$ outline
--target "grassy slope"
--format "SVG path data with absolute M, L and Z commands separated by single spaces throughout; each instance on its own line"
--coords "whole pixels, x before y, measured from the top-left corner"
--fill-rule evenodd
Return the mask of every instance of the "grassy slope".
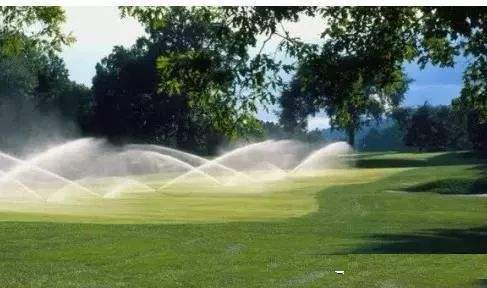
M 473 197 L 442 195 L 435 185 L 429 190 L 412 193 L 412 187 L 428 187 L 427 183 L 448 179 L 460 179 L 462 183 L 479 181 L 485 172 L 476 160 L 441 154 L 375 154 L 364 156 L 358 166 L 369 169 L 376 167 L 404 167 L 362 171 L 384 172 L 385 177 L 367 184 L 337 185 L 323 189 L 317 196 L 319 210 L 306 216 L 269 222 L 262 221 L 203 224 L 104 225 L 96 224 L 72 224 L 32 222 L 0 222 L 0 287 L 287 287 L 466 287 L 484 282 L 487 276 L 487 197 Z M 345 276 L 336 275 L 333 270 L 345 270 Z M 3 214 L 2 219 L 7 220 L 13 215 Z M 459 194 L 464 186 L 456 184 Z

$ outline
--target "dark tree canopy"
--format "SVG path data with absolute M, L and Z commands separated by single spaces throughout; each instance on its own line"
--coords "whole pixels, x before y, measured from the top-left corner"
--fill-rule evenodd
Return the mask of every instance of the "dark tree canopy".
M 313 108 L 307 108 L 308 114 L 312 114 L 323 109 L 328 113 L 332 127 L 343 129 L 347 132 L 350 144 L 354 145 L 355 132 L 362 125 L 372 120 L 378 120 L 386 111 L 387 107 L 397 107 L 403 99 L 409 81 L 398 64 L 386 74 L 373 60 L 374 55 L 366 56 L 359 56 L 343 54 L 332 44 L 326 43 L 321 49 L 320 53 L 310 54 L 300 61 L 297 75 L 302 91 L 301 95 L 306 95 L 306 102 Z
M 209 138 L 217 138 L 245 136 L 258 129 L 259 125 L 253 115 L 257 111 L 256 101 L 270 101 L 271 82 L 267 80 L 276 68 L 276 64 L 265 55 L 250 57 L 247 51 L 249 44 L 238 39 L 235 32 L 223 22 L 221 11 L 217 9 L 204 7 L 187 8 L 179 7 L 123 7 L 123 13 L 137 18 L 145 26 L 148 36 L 140 38 L 135 46 L 129 49 L 118 47 L 97 66 L 97 74 L 93 80 L 95 100 L 96 121 L 101 129 L 97 132 L 119 140 L 125 138 L 169 144 L 173 143 L 182 149 L 192 149 L 199 146 Z
M 273 100 L 274 92 L 276 85 L 280 84 L 279 62 L 274 61 L 269 55 L 262 53 L 250 56 L 247 49 L 256 44 L 257 34 L 246 34 L 243 29 L 234 29 L 234 22 L 230 20 L 224 9 L 208 7 L 193 7 L 189 8 L 179 7 L 125 7 L 121 9 L 124 14 L 134 16 L 144 25 L 149 36 L 146 40 L 156 47 L 154 52 L 158 55 L 158 70 L 166 79 L 161 79 L 160 88 L 170 93 L 198 94 L 192 99 L 202 104 L 202 108 L 216 98 L 226 99 L 227 105 L 237 105 L 238 111 L 244 113 L 256 111 L 256 101 L 267 103 Z
M 312 115 L 317 112 L 317 105 L 315 105 L 316 99 L 312 98 L 314 96 L 303 89 L 299 79 L 295 78 L 284 89 L 279 99 L 279 104 L 281 109 L 279 112 L 279 123 L 287 133 L 291 134 L 301 133 L 307 129 L 307 119 L 309 115 Z
M 451 106 L 444 105 L 442 106 L 432 106 L 427 103 L 415 109 L 398 109 L 394 114 L 396 121 L 403 131 L 403 138 L 405 145 L 419 149 L 421 151 L 436 151 L 441 150 L 464 149 L 469 148 L 467 137 L 466 124 L 461 118 L 458 111 Z

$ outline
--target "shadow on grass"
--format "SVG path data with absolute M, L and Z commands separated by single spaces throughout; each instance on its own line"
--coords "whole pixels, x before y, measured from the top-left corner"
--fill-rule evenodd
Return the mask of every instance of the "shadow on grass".
M 366 158 L 358 158 L 355 164 L 357 168 L 393 168 L 416 167 L 438 166 L 457 165 L 480 164 L 485 164 L 487 160 L 484 158 L 479 157 L 479 155 L 473 152 L 465 151 L 458 152 L 447 152 L 428 158 L 420 158 L 425 154 L 417 153 L 418 159 L 410 158 L 411 159 L 403 158 L 395 158 L 394 153 L 388 155 L 392 156 L 382 159 Z M 397 157 L 403 157 L 402 155 Z
M 443 179 L 429 182 L 409 187 L 404 189 L 404 191 L 411 192 L 431 192 L 440 194 L 453 195 L 469 195 L 482 194 L 487 193 L 487 178 L 482 178 L 475 179 L 467 178 L 457 178 Z
M 482 254 L 487 254 L 487 226 L 467 229 L 439 229 L 420 231 L 416 233 L 408 234 L 374 234 L 368 238 L 376 243 L 352 251 L 352 253 L 389 254 Z
M 426 192 L 450 195 L 466 195 L 487 194 L 487 166 L 485 162 L 475 163 L 473 167 L 466 169 L 475 173 L 470 175 L 470 173 L 464 174 L 458 173 L 449 175 L 449 178 L 436 179 L 428 182 L 424 182 L 408 187 L 402 189 L 403 191 L 410 192 Z M 473 161 L 484 161 L 478 158 Z
M 393 168 L 414 167 L 421 167 L 428 166 L 426 161 L 422 160 L 410 159 L 399 159 L 389 158 L 387 159 L 358 159 L 355 164 L 356 167 L 361 168 Z
M 487 288 L 487 279 L 479 279 L 476 281 L 476 285 L 473 287 L 482 288 Z

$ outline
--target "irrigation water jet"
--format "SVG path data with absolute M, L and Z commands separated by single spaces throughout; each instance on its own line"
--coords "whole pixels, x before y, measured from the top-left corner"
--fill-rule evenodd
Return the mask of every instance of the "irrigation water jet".
M 42 201 L 46 200 L 40 195 L 36 192 L 25 185 L 21 182 L 15 179 L 10 179 L 6 181 L 9 181 L 21 188 L 26 192 L 38 199 Z M 1 171 L 0 172 L 0 176 L 5 176 L 7 177 L 5 172 Z
M 252 180 L 248 176 L 236 170 L 221 164 L 205 158 L 197 155 L 185 152 L 175 149 L 163 146 L 151 144 L 132 144 L 127 146 L 129 148 L 137 148 L 142 150 L 146 149 L 153 150 L 159 153 L 163 154 L 167 153 L 176 157 L 180 157 L 187 160 L 185 162 L 194 166 L 193 168 L 199 167 L 204 168 L 202 165 L 211 163 L 211 166 L 225 171 L 231 173 L 235 176 L 247 178 L 247 180 Z M 197 163 L 193 165 L 191 162 Z M 193 172 L 198 173 L 197 170 Z
M 340 157 L 349 154 L 353 152 L 353 148 L 349 144 L 345 142 L 335 142 L 313 152 L 294 168 L 290 173 L 294 173 L 309 170 L 319 170 L 331 168 L 336 167 L 338 161 L 341 165 Z
M 120 198 L 123 195 L 127 193 L 153 192 L 156 190 L 149 186 L 148 185 L 134 179 L 126 177 L 125 178 L 119 177 L 113 177 L 116 182 L 113 186 L 110 186 L 107 193 L 103 195 L 103 198 L 108 199 Z
M 135 151 L 140 153 L 143 154 L 151 156 L 157 159 L 163 160 L 167 160 L 181 166 L 189 171 L 185 173 L 191 173 L 193 172 L 200 175 L 214 183 L 219 184 L 223 184 L 215 178 L 210 175 L 209 174 L 202 171 L 187 163 L 169 155 L 166 155 L 155 152 L 149 151 L 132 150 L 130 151 Z
M 196 171 L 202 171 L 210 168 L 214 166 L 223 165 L 219 163 L 229 158 L 246 152 L 256 147 L 267 144 L 273 142 L 273 140 L 268 140 L 266 141 L 250 144 L 246 146 L 235 149 L 216 158 L 203 164 L 203 165 L 196 167 Z M 192 173 L 197 173 L 194 171 L 188 171 L 188 172 L 177 177 L 160 188 L 164 189 L 175 184 L 184 180 L 192 175 Z M 253 179 L 242 173 L 238 173 L 246 179 L 253 183 Z
M 237 190 L 217 188 L 228 186 L 241 187 L 240 192 L 252 189 L 250 185 L 257 185 L 285 179 L 290 175 L 297 176 L 297 172 L 318 171 L 341 166 L 345 160 L 344 155 L 349 155 L 353 150 L 348 144 L 341 142 L 330 144 L 313 151 L 309 145 L 291 140 L 268 140 L 236 148 L 211 159 L 163 146 L 144 144 L 135 144 L 123 146 L 112 146 L 103 140 L 91 138 L 83 138 L 58 145 L 24 160 L 5 153 L 0 152 L 0 176 L 0 199 L 18 196 L 45 202 L 67 203 L 73 201 L 79 204 L 86 198 L 100 198 L 116 200 L 129 193 L 139 198 L 148 193 L 156 195 L 158 191 L 166 189 L 170 194 L 187 192 L 204 191 L 216 194 Z M 300 172 L 298 176 L 306 176 Z
M 172 156 L 181 160 L 193 166 L 198 166 L 203 164 L 209 161 L 209 160 L 203 157 L 193 154 L 172 148 L 160 145 L 150 144 L 130 144 L 126 146 L 128 149 L 143 150 L 147 150 L 157 152 L 163 154 Z
M 0 152 L 0 157 L 8 159 L 12 161 L 16 162 L 21 165 L 22 169 L 14 169 L 10 172 L 6 172 L 0 179 L 0 184 L 4 183 L 9 179 L 16 179 L 19 181 L 16 177 L 21 171 L 33 170 L 45 175 L 53 178 L 62 182 L 66 185 L 71 185 L 76 188 L 89 194 L 96 197 L 100 197 L 100 195 L 75 182 L 61 176 L 48 170 L 39 167 L 27 161 L 22 160 L 15 157 L 2 152 Z

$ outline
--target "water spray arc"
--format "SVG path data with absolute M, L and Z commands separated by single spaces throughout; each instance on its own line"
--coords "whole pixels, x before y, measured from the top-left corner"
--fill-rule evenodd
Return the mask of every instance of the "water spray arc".
M 200 168 L 204 169 L 206 167 L 202 165 L 211 165 L 228 172 L 241 177 L 247 178 L 247 180 L 252 180 L 248 176 L 243 173 L 224 165 L 219 163 L 214 160 L 209 160 L 203 157 L 168 147 L 150 144 L 146 145 L 137 144 L 128 145 L 128 148 L 150 149 L 162 154 L 163 155 L 167 155 L 166 153 L 177 155 L 184 159 L 189 159 L 193 161 L 199 163 L 193 166 L 194 169 Z M 197 170 L 193 172 L 198 173 Z M 189 164 L 191 163 L 184 161 Z
M 215 178 L 208 174 L 183 161 L 169 155 L 166 155 L 155 152 L 149 151 L 136 150 L 132 150 L 130 151 L 135 151 L 141 153 L 141 154 L 150 156 L 154 158 L 162 160 L 166 160 L 177 164 L 189 171 L 185 173 L 196 173 L 213 182 L 217 184 L 223 184 Z
M 71 185 L 91 195 L 96 197 L 100 197 L 100 195 L 81 185 L 75 182 L 61 176 L 45 169 L 39 167 L 26 161 L 17 158 L 2 152 L 0 152 L 0 157 L 8 159 L 17 163 L 21 165 L 19 169 L 14 169 L 10 172 L 6 172 L 0 179 L 0 184 L 4 183 L 9 179 L 15 179 L 18 174 L 22 171 L 24 171 L 27 169 L 31 169 L 40 173 L 48 176 L 63 182 L 67 185 Z
M 155 190 L 151 187 L 141 182 L 131 178 L 115 177 L 114 177 L 117 181 L 117 183 L 113 186 L 115 187 L 110 187 L 109 192 L 103 195 L 103 198 L 108 199 L 112 199 L 121 197 L 126 192 L 128 188 L 137 192 L 154 192 Z
M 36 198 L 42 201 L 46 200 L 40 195 L 36 192 L 28 187 L 20 181 L 19 181 L 15 179 L 10 179 L 7 181 L 10 181 L 16 185 L 22 188 L 23 190 L 32 195 Z M 2 171 L 0 171 L 0 176 L 5 176 L 6 178 L 6 173 Z
M 209 168 L 213 166 L 221 166 L 220 162 L 224 161 L 224 160 L 249 150 L 258 146 L 267 144 L 272 142 L 272 140 L 269 140 L 261 142 L 255 143 L 242 147 L 233 150 L 214 159 L 203 164 L 203 165 L 196 167 L 196 171 L 201 171 L 205 169 Z M 190 176 L 195 171 L 188 171 L 188 172 L 177 177 L 166 184 L 160 189 L 166 188 L 177 183 Z M 246 175 L 233 169 L 232 170 L 245 178 L 249 181 L 253 182 L 253 179 Z
M 320 149 L 314 151 L 301 162 L 293 169 L 289 173 L 294 173 L 305 170 L 321 169 L 328 168 L 325 166 L 332 164 L 322 161 L 325 160 L 336 160 L 340 156 L 349 154 L 353 152 L 353 148 L 349 144 L 345 142 L 337 142 L 328 145 Z
M 24 160 L 0 151 L 0 201 L 14 197 L 26 197 L 43 203 L 47 202 L 66 203 L 82 203 L 83 199 L 91 198 L 116 200 L 130 194 L 134 197 L 144 197 L 148 194 L 158 197 L 157 192 L 171 187 L 171 194 L 189 190 L 194 191 L 202 190 L 212 193 L 224 193 L 215 191 L 236 191 L 229 188 L 219 189 L 226 186 L 240 187 L 244 194 L 250 186 L 258 187 L 262 184 L 300 176 L 306 171 L 317 171 L 332 168 L 344 161 L 342 155 L 350 155 L 352 148 L 344 142 L 333 143 L 314 151 L 302 143 L 291 140 L 268 140 L 243 146 L 229 151 L 213 159 L 209 159 L 172 148 L 157 145 L 135 144 L 123 146 L 113 146 L 102 140 L 91 138 L 84 138 L 60 144 Z

